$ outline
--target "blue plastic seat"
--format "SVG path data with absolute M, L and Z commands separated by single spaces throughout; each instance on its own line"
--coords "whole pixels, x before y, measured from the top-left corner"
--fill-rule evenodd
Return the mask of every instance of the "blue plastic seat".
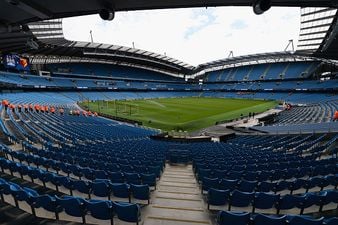
M 239 191 L 246 192 L 254 192 L 256 188 L 257 184 L 257 181 L 252 181 L 242 180 L 239 185 L 238 188 Z
M 294 191 L 299 189 L 303 187 L 306 183 L 306 181 L 302 179 L 297 179 L 289 183 L 288 190 L 290 190 L 290 194 L 293 194 Z
M 81 180 L 74 180 L 73 183 L 74 190 L 76 190 L 82 193 L 87 194 L 88 194 L 88 197 L 90 200 L 91 196 L 92 182 L 89 182 Z
M 18 201 L 24 201 L 28 203 L 30 205 L 32 205 L 36 197 L 40 196 L 39 195 L 35 190 L 25 187 L 24 187 L 20 190 L 14 190 L 13 189 L 12 194 L 15 200 L 15 202 L 18 206 Z
M 111 189 L 110 183 L 111 184 L 109 180 L 95 180 L 92 184 L 92 188 L 91 193 L 95 195 L 95 196 L 102 197 L 108 197 L 108 201 L 109 199 L 110 201 Z
M 148 185 L 139 185 L 131 184 L 130 186 L 130 190 L 131 194 L 135 199 L 142 200 L 147 200 L 149 205 L 150 201 L 150 190 Z
M 203 177 L 201 180 L 202 183 L 201 192 L 203 195 L 203 191 L 207 191 L 211 188 L 218 189 L 219 183 L 219 182 L 218 178 L 211 178 Z
M 272 182 L 264 181 L 260 183 L 259 184 L 257 187 L 257 191 L 260 192 L 268 192 L 273 191 L 276 183 Z
M 112 225 L 113 225 L 113 215 L 114 217 L 113 209 L 113 205 L 111 201 L 99 200 L 88 200 L 90 201 L 86 201 L 85 206 L 86 204 L 86 210 L 89 212 L 91 216 L 97 219 L 104 220 L 110 220 Z
M 301 205 L 300 206 L 301 210 L 300 214 L 304 214 L 303 213 L 305 209 L 310 207 L 314 205 L 321 206 L 324 201 L 325 198 L 327 194 L 323 194 L 323 195 L 311 193 L 305 193 L 307 194 L 303 195 L 305 198 Z M 320 212 L 320 209 L 319 210 Z
M 81 217 L 84 224 L 86 223 L 85 214 L 85 210 L 86 206 L 85 203 L 86 203 L 82 198 L 69 196 L 65 196 L 62 198 L 55 196 L 56 202 L 66 213 L 67 214 L 74 217 Z
M 241 212 L 223 211 L 219 211 L 217 215 L 217 221 L 218 225 L 248 225 L 250 222 L 250 213 L 246 212 Z
M 122 183 L 124 182 L 124 178 L 123 173 L 119 172 L 110 172 L 109 171 L 108 176 L 112 183 Z
M 278 203 L 279 199 L 280 196 L 275 194 L 266 193 L 262 192 L 257 192 L 254 199 L 253 210 L 253 214 L 255 211 L 255 209 L 270 209 L 272 208 Z
M 280 197 L 280 199 L 278 203 L 277 210 L 277 214 L 281 213 L 280 212 L 280 210 L 287 210 L 295 208 L 301 208 L 302 203 L 305 201 L 305 197 L 304 196 L 300 196 L 292 195 L 287 194 L 287 195 Z
M 113 204 L 113 209 L 119 219 L 123 221 L 130 222 L 134 222 L 138 225 L 141 218 L 140 211 L 140 206 L 139 208 L 138 204 L 121 202 L 112 202 Z
M 337 189 L 338 183 L 338 174 L 334 175 L 329 175 L 325 176 L 326 181 L 336 189 Z
M 323 223 L 323 218 L 316 219 L 306 216 L 294 216 L 292 217 L 291 217 L 288 224 L 291 225 L 322 225 Z
M 231 191 L 236 189 L 238 182 L 238 180 L 231 180 L 225 179 L 221 179 L 219 183 L 219 189 L 225 190 L 229 190 Z
M 125 183 L 112 183 L 111 186 L 112 193 L 115 197 L 122 198 L 128 198 L 130 203 L 130 192 L 129 185 Z
M 287 190 L 289 188 L 290 184 L 290 182 L 282 180 L 282 181 L 277 182 L 274 188 L 274 191 L 275 193 L 278 192 L 285 190 Z
M 205 177 L 211 177 L 211 169 L 200 169 L 197 171 L 198 175 L 198 180 L 200 181 Z
M 71 178 L 63 176 L 59 176 L 58 178 L 57 176 L 58 182 L 58 184 L 61 186 L 63 186 L 70 191 L 70 195 L 73 195 L 74 185 L 74 180 Z
M 239 207 L 245 207 L 249 206 L 253 203 L 254 197 L 254 192 L 243 192 L 236 190 L 231 193 L 230 198 L 230 200 L 229 209 L 230 211 L 232 206 Z
M 130 184 L 139 184 L 143 183 L 141 181 L 140 175 L 137 173 L 124 173 L 125 178 L 127 183 Z
M 286 215 L 280 217 L 268 215 L 258 214 L 256 216 L 255 214 L 253 221 L 253 225 L 286 225 Z
M 230 192 L 229 190 L 221 190 L 210 188 L 208 192 L 207 200 L 208 204 L 208 209 L 210 209 L 210 205 L 220 206 L 225 205 L 227 204 L 229 200 L 229 196 Z
M 81 173 L 83 174 L 85 178 L 89 180 L 93 180 L 95 179 L 94 172 L 91 168 L 86 167 L 81 169 Z
M 59 219 L 58 213 L 62 211 L 62 208 L 58 207 L 57 203 L 55 198 L 49 195 L 38 195 L 40 196 L 33 197 L 32 205 L 30 205 L 34 208 L 42 208 L 50 212 L 56 213 L 55 214 L 56 219 Z M 33 213 L 35 216 L 35 212 L 33 209 Z
M 103 170 L 96 170 L 95 169 L 94 174 L 95 179 L 108 179 L 108 174 Z
M 324 223 L 326 225 L 337 225 L 338 223 L 338 217 L 334 217 L 332 218 L 326 219 Z
M 155 191 L 156 189 L 156 175 L 154 174 L 146 174 L 142 173 L 140 174 L 141 176 L 142 184 L 146 184 L 150 186 L 151 187 L 155 187 Z

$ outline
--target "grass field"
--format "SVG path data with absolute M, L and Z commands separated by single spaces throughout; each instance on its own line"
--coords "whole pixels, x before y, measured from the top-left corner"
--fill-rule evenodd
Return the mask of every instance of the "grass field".
M 194 97 L 190 97 L 188 98 L 172 98 L 158 99 L 136 100 L 110 101 L 82 102 L 81 105 L 87 107 L 92 111 L 99 111 L 99 112 L 142 122 L 144 126 L 156 128 L 167 131 L 175 130 L 190 131 L 198 130 L 216 124 L 214 122 L 232 119 L 240 117 L 241 114 L 246 115 L 250 112 L 254 112 L 257 113 L 265 111 L 276 106 L 277 102 L 273 101 L 258 100 L 240 99 L 205 98 Z

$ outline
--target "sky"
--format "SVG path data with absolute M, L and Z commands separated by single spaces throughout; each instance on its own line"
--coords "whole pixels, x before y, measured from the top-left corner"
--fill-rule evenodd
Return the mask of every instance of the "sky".
M 102 21 L 98 15 L 94 15 L 68 18 L 63 20 L 63 27 L 65 38 L 78 41 L 90 41 L 90 30 L 92 30 L 94 42 L 120 45 L 130 47 L 134 46 L 141 49 L 167 55 L 195 66 L 204 63 L 228 57 L 230 51 L 233 51 L 234 56 L 277 51 L 283 51 L 292 38 L 296 47 L 300 28 L 300 8 L 287 8 L 273 7 L 262 15 L 255 15 L 251 7 L 212 7 L 208 8 L 173 9 L 120 12 L 116 12 L 114 20 L 110 21 Z

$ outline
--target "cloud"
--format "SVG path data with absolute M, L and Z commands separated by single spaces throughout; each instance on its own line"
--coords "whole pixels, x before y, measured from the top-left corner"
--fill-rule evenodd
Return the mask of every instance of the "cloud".
M 290 39 L 298 40 L 299 28 L 300 12 L 299 8 L 273 8 L 259 16 L 254 14 L 251 7 L 216 7 L 212 8 L 176 9 L 124 12 L 117 12 L 114 20 L 109 22 L 101 20 L 98 15 L 84 16 L 65 19 L 63 25 L 65 37 L 71 40 L 90 41 L 89 31 L 92 30 L 95 42 L 115 44 L 132 47 L 132 42 L 136 43 L 134 47 L 146 50 L 166 55 L 186 62 L 194 65 L 227 57 L 229 51 L 233 51 L 235 56 L 257 53 L 276 51 L 282 51 L 285 47 Z
M 247 28 L 248 26 L 246 22 L 242 20 L 236 20 L 231 24 L 231 28 L 234 29 L 239 29 L 239 30 Z

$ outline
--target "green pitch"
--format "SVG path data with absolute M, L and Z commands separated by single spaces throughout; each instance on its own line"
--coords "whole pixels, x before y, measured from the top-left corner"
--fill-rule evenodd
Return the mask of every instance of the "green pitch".
M 278 102 L 272 101 L 259 100 L 239 99 L 207 98 L 194 97 L 187 98 L 172 98 L 156 99 L 134 100 L 112 101 L 101 101 L 81 103 L 82 106 L 87 107 L 89 106 L 89 110 L 129 119 L 140 121 L 146 126 L 156 128 L 167 131 L 176 130 L 189 131 L 193 131 L 214 125 L 218 121 L 222 121 L 237 118 L 242 114 L 247 115 L 251 112 L 259 113 L 275 107 Z

